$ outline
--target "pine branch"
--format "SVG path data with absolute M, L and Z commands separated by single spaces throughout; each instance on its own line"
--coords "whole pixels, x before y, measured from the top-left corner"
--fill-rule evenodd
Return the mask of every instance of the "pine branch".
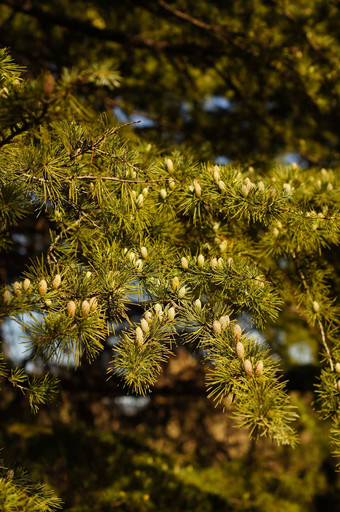
M 334 366 L 330 350 L 328 346 L 323 325 L 322 324 L 321 320 L 317 314 L 317 320 L 319 327 L 321 335 L 322 343 L 326 352 L 330 368 L 333 373 L 334 370 Z M 314 298 L 312 295 L 303 272 L 298 263 L 297 258 L 294 252 L 292 250 L 291 255 L 296 267 L 308 297 L 311 302 L 314 303 Z

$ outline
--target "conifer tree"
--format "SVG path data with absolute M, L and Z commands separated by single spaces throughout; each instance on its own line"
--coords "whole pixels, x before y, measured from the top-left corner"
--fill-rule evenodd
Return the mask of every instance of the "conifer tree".
M 316 386 L 319 415 L 332 420 L 330 436 L 335 454 L 340 454 L 340 367 L 338 287 L 337 263 L 329 255 L 339 247 L 339 182 L 336 169 L 275 164 L 255 167 L 235 162 L 225 165 L 199 159 L 186 149 L 161 151 L 157 145 L 137 138 L 132 129 L 134 121 L 121 124 L 108 112 L 100 116 L 84 98 L 84 91 L 97 91 L 93 97 L 100 98 L 102 88 L 116 90 L 121 80 L 112 61 L 64 70 L 59 77 L 45 71 L 33 80 L 25 77 L 24 69 L 15 64 L 6 49 L 0 52 L 0 187 L 0 251 L 10 251 L 12 229 L 25 219 L 48 219 L 50 243 L 35 261 L 27 261 L 16 281 L 2 285 L 0 292 L 0 317 L 16 319 L 25 329 L 27 345 L 36 361 L 59 361 L 65 357 L 76 365 L 87 365 L 100 355 L 109 335 L 117 335 L 107 375 L 118 377 L 129 393 L 144 394 L 150 392 L 163 367 L 179 344 L 200 355 L 205 363 L 208 396 L 226 408 L 256 439 L 264 435 L 283 445 L 294 446 L 299 439 L 293 427 L 297 415 L 287 393 L 278 362 L 272 356 L 269 343 L 260 341 L 241 328 L 241 313 L 248 313 L 257 329 L 303 317 L 319 345 L 321 376 Z M 26 395 L 34 412 L 59 392 L 56 375 L 31 376 L 21 368 L 12 368 L 2 359 L 0 376 Z M 53 497 L 36 493 L 46 511 L 59 506 Z M 5 475 L 0 481 L 10 496 L 12 479 Z M 142 311 L 138 319 L 130 314 L 134 302 Z M 326 158 L 324 148 L 317 148 L 318 157 Z M 218 31 L 210 27 L 209 32 L 218 38 Z M 127 327 L 116 333 L 118 323 Z M 314 134 L 309 135 L 308 144 L 312 144 Z
M 131 391 L 142 394 L 149 390 L 170 354 L 176 339 L 204 352 L 208 370 L 207 381 L 209 394 L 218 401 L 233 402 L 235 412 L 243 425 L 248 425 L 255 436 L 266 434 L 283 444 L 294 444 L 296 439 L 290 423 L 296 418 L 278 375 L 278 365 L 271 358 L 264 344 L 259 344 L 241 329 L 237 318 L 243 311 L 251 314 L 253 323 L 260 329 L 268 320 L 274 321 L 288 300 L 320 333 L 320 349 L 325 363 L 319 390 L 321 406 L 325 416 L 332 415 L 338 421 L 338 385 L 337 308 L 327 283 L 331 268 L 322 257 L 323 249 L 339 243 L 339 216 L 336 179 L 332 171 L 323 170 L 314 174 L 294 166 L 278 167 L 263 176 L 252 169 L 198 163 L 177 153 L 157 158 L 150 147 L 137 149 L 120 137 L 122 126 L 117 126 L 105 115 L 95 122 L 51 119 L 60 109 L 59 102 L 72 113 L 73 106 L 65 91 L 71 80 L 66 76 L 50 94 L 34 102 L 35 110 L 27 112 L 19 104 L 36 94 L 35 83 L 20 83 L 20 73 L 7 54 L 2 52 L 2 101 L 4 114 L 1 145 L 2 217 L 2 247 L 6 246 L 11 227 L 31 211 L 44 211 L 51 224 L 51 242 L 46 254 L 23 269 L 22 279 L 2 288 L 2 316 L 16 316 L 20 322 L 23 313 L 41 312 L 26 323 L 27 342 L 37 358 L 73 358 L 76 365 L 93 360 L 101 351 L 104 339 L 113 332 L 115 324 L 127 319 L 129 326 L 114 349 L 111 372 L 119 375 Z M 56 390 L 55 378 L 46 375 L 40 380 L 25 375 L 22 369 L 7 372 L 4 365 L 2 374 L 28 395 L 33 409 L 50 398 Z M 128 307 L 132 293 L 138 294 L 144 310 L 143 318 L 136 323 L 129 320 Z M 111 84 L 117 79 L 115 74 L 106 80 Z

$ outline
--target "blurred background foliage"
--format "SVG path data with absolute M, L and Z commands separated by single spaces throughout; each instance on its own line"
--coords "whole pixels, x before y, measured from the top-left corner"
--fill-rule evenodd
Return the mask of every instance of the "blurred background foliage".
M 90 62 L 99 65 L 106 61 L 114 62 L 123 77 L 120 89 L 111 92 L 87 89 L 83 93 L 96 109 L 114 108 L 118 115 L 132 117 L 143 117 L 144 121 L 139 129 L 144 139 L 173 149 L 175 141 L 202 159 L 222 157 L 250 164 L 259 163 L 269 165 L 272 158 L 293 153 L 304 163 L 331 166 L 339 163 L 340 154 L 339 123 L 340 82 L 339 45 L 339 2 L 332 0 L 294 1 L 284 0 L 247 0 L 243 2 L 139 0 L 62 1 L 6 0 L 0 2 L 1 44 L 10 47 L 15 61 L 26 65 L 31 73 L 36 74 L 42 69 L 49 70 L 56 76 L 61 76 L 62 67 L 84 67 Z
M 122 121 L 143 119 L 127 136 L 137 145 L 151 144 L 153 153 L 166 154 L 177 148 L 195 158 L 223 163 L 231 160 L 266 171 L 274 161 L 296 162 L 307 167 L 332 167 L 337 171 L 340 161 L 339 115 L 340 111 L 340 35 L 339 31 L 340 3 L 332 0 L 292 1 L 279 0 L 215 1 L 80 1 L 0 0 L 0 45 L 8 47 L 17 64 L 26 66 L 29 76 L 37 78 L 37 90 L 47 89 L 49 80 L 65 77 L 65 67 L 74 88 L 75 108 L 86 107 L 89 117 L 104 110 L 113 112 Z M 306 323 L 288 309 L 280 317 L 280 323 L 266 328 L 265 337 L 271 342 L 274 355 L 281 358 L 283 370 L 301 417 L 299 421 L 300 445 L 294 450 L 276 447 L 267 441 L 256 445 L 249 441 L 247 432 L 233 429 L 231 419 L 207 399 L 200 362 L 181 348 L 176 361 L 172 358 L 150 398 L 127 398 L 114 380 L 106 382 L 106 351 L 97 363 L 75 373 L 62 369 L 62 388 L 59 405 L 43 409 L 33 417 L 26 401 L 12 389 L 3 388 L 0 397 L 2 421 L 1 439 L 8 465 L 17 460 L 38 480 L 48 483 L 64 499 L 64 509 L 72 512 L 117 510 L 126 511 L 162 510 L 237 511 L 337 511 L 340 500 L 340 481 L 329 452 L 327 423 L 319 423 L 312 409 L 313 386 L 318 375 L 318 346 Z M 0 257 L 0 275 L 2 283 L 15 280 L 29 257 L 39 256 L 49 243 L 48 223 L 42 214 L 38 222 L 28 217 L 12 234 L 13 249 Z M 103 73 L 103 87 L 82 83 L 80 71 L 90 65 Z M 105 69 L 117 68 L 117 82 L 113 91 L 106 86 Z M 339 251 L 331 250 L 326 258 L 339 270 Z M 340 288 L 336 277 L 329 283 L 336 289 Z M 57 119 L 66 114 L 55 110 L 52 115 Z M 6 357 L 11 357 L 9 344 Z
M 294 391 L 291 396 L 300 413 L 299 427 L 300 443 L 297 448 L 279 447 L 267 441 L 256 444 L 250 441 L 246 430 L 235 430 L 231 418 L 205 398 L 203 369 L 194 357 L 183 351 L 169 365 L 150 398 L 121 397 L 112 382 L 106 383 L 102 368 L 91 368 L 92 381 L 89 386 L 88 370 L 82 369 L 75 375 L 65 375 L 59 407 L 46 407 L 33 417 L 26 402 L 11 389 L 2 390 L 0 407 L 2 412 L 1 444 L 6 445 L 6 459 L 20 461 L 35 480 L 43 481 L 54 488 L 64 500 L 64 510 L 75 512 L 120 510 L 124 511 L 173 510 L 200 511 L 273 511 L 327 510 L 337 512 L 340 495 L 340 484 L 328 446 L 328 424 L 319 422 L 311 407 L 312 393 Z

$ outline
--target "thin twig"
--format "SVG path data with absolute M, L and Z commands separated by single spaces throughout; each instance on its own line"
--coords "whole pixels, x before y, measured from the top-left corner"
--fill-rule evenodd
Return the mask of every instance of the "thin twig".
M 128 179 L 108 176 L 92 175 L 84 175 L 80 176 L 74 175 L 72 179 L 86 180 L 97 179 L 109 181 L 113 181 L 127 183 L 157 183 L 172 180 L 174 178 L 163 178 L 151 180 L 147 179 L 143 180 L 133 179 Z M 26 173 L 21 173 L 21 177 L 22 176 L 38 181 L 42 183 L 48 183 L 49 180 L 42 178 L 32 176 Z M 69 179 L 64 180 L 68 182 L 71 181 L 70 177 Z
M 81 215 L 87 219 L 93 226 L 102 231 L 104 231 L 102 227 L 99 225 L 90 217 L 82 210 L 80 210 Z
M 178 309 L 182 311 L 186 311 L 186 308 L 183 307 L 179 305 L 173 300 L 171 298 L 167 297 L 167 298 L 172 305 L 175 309 Z
M 114 160 L 118 160 L 119 162 L 129 166 L 134 170 L 137 172 L 145 172 L 145 170 L 141 169 L 136 165 L 135 164 L 131 164 L 128 160 L 118 156 L 119 155 L 114 155 L 110 153 L 97 148 L 96 151 L 98 154 L 102 155 L 107 156 Z M 91 162 L 92 164 L 92 159 Z
M 212 31 L 220 33 L 223 33 L 223 27 L 216 25 L 208 24 L 184 12 L 172 7 L 167 3 L 163 0 L 158 0 L 159 5 L 160 5 L 165 9 L 170 12 L 175 16 L 179 18 L 189 22 L 194 25 L 205 30 Z
M 170 180 L 173 178 L 163 178 L 151 180 L 147 179 L 146 180 L 130 179 L 121 178 L 108 176 L 85 175 L 84 175 L 82 176 L 75 176 L 76 179 L 84 179 L 82 180 L 91 179 L 95 179 L 113 181 L 131 183 L 156 183 Z
M 119 132 L 123 128 L 130 125 L 137 124 L 141 122 L 141 120 L 137 120 L 135 121 L 131 121 L 127 122 L 109 130 L 101 137 L 95 142 L 91 141 L 83 147 L 79 148 L 70 155 L 71 159 L 74 159 L 81 156 L 87 152 L 91 152 L 97 148 L 109 137 Z
M 55 240 L 54 241 L 50 246 L 47 252 L 47 260 L 49 265 L 51 265 L 51 256 L 53 259 L 55 264 L 57 261 L 52 253 L 57 246 L 60 239 L 62 238 L 63 234 L 67 233 L 78 225 L 79 225 L 82 220 L 82 216 L 78 219 L 62 233 L 56 236 Z
M 319 327 L 321 335 L 322 343 L 324 347 L 328 357 L 331 370 L 332 371 L 334 371 L 334 367 L 329 347 L 328 347 L 324 328 L 320 319 L 318 315 L 317 316 L 317 320 Z M 297 258 L 294 252 L 295 251 L 291 251 L 291 255 L 294 262 L 304 287 L 310 300 L 313 301 L 313 298 L 308 285 L 304 274 L 297 261 Z

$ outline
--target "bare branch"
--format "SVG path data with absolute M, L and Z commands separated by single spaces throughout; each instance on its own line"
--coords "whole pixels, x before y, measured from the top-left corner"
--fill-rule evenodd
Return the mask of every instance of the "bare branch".
M 205 30 L 221 33 L 223 32 L 223 28 L 217 25 L 208 24 L 177 9 L 172 7 L 167 3 L 163 0 L 158 0 L 159 5 L 160 5 L 165 9 L 170 12 L 175 16 L 189 22 L 194 25 Z

